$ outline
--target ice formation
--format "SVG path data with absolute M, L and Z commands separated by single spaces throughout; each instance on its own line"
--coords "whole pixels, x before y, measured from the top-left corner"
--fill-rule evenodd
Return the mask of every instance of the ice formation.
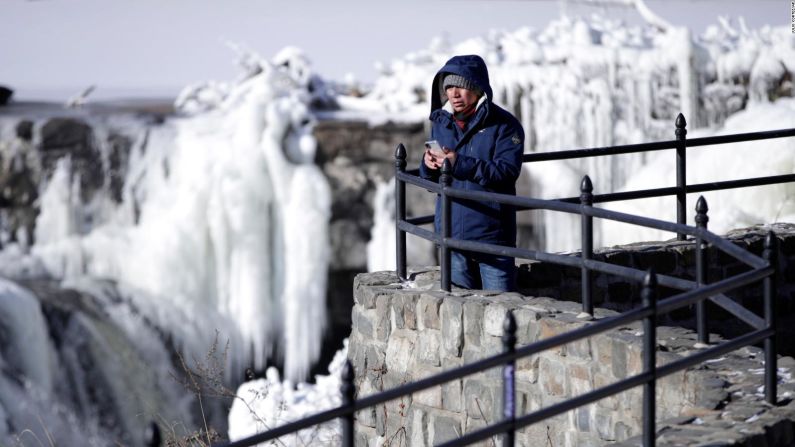
M 284 375 L 292 380 L 302 380 L 319 354 L 325 318 L 325 285 L 329 254 L 328 231 L 330 192 L 326 179 L 314 163 L 315 141 L 311 134 L 312 118 L 307 106 L 312 96 L 305 89 L 311 73 L 309 63 L 298 51 L 282 53 L 272 62 L 249 55 L 246 75 L 234 84 L 207 83 L 185 89 L 176 103 L 184 114 L 148 131 L 131 156 L 121 205 L 115 206 L 102 196 L 87 205 L 81 202 L 79 179 L 72 176 L 68 158 L 62 159 L 41 197 L 41 207 L 32 254 L 52 277 L 67 279 L 85 275 L 113 279 L 141 293 L 135 295 L 145 309 L 150 307 L 164 327 L 171 328 L 189 351 L 199 355 L 210 345 L 213 327 L 233 342 L 230 369 L 239 371 L 247 363 L 262 369 L 267 359 L 278 355 L 284 359 Z M 172 312 L 156 309 L 166 299 Z
M 277 427 L 291 421 L 339 406 L 341 402 L 340 391 L 342 370 L 347 356 L 347 340 L 345 340 L 343 348 L 336 353 L 329 366 L 329 375 L 316 375 L 314 384 L 299 383 L 295 388 L 290 380 L 282 380 L 276 368 L 270 368 L 264 378 L 242 384 L 237 391 L 237 396 L 229 413 L 229 437 L 231 441 L 239 440 L 268 429 Z M 279 442 L 272 442 L 266 445 L 306 446 L 311 445 L 340 445 L 339 420 L 333 420 L 322 425 L 303 430 L 295 434 L 282 437 Z

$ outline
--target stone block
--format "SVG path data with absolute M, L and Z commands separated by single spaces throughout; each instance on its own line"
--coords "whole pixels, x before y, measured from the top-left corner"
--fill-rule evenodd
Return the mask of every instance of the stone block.
M 391 300 L 390 307 L 390 319 L 393 326 L 397 329 L 416 329 L 417 327 L 416 321 L 417 305 L 417 296 L 409 294 L 401 294 L 396 296 Z
M 604 445 L 604 441 L 600 439 L 595 435 L 591 433 L 569 430 L 564 435 L 564 445 L 574 447 L 600 447 Z
M 537 396 L 541 391 L 540 387 L 529 382 L 520 380 L 518 377 L 515 383 L 516 397 L 516 408 L 517 414 L 524 414 L 534 410 L 536 408 L 532 406 L 538 400 Z
M 376 317 L 374 323 L 374 340 L 382 342 L 387 342 L 392 329 L 390 319 L 390 307 L 391 295 L 379 295 L 376 299 L 375 313 Z
M 377 438 L 374 428 L 356 426 L 355 430 L 354 443 L 355 447 L 370 447 L 370 441 Z
M 369 372 L 377 372 L 382 371 L 384 367 L 385 357 L 385 347 L 381 345 L 372 344 L 366 347 L 366 366 Z
M 446 357 L 460 357 L 463 344 L 463 302 L 460 298 L 454 297 L 449 297 L 444 300 L 440 306 L 441 327 L 443 340 L 443 351 Z
M 540 355 L 534 355 L 532 356 L 524 357 L 517 360 L 516 365 L 516 380 L 531 383 L 536 383 L 538 379 L 539 370 L 539 363 Z
M 496 304 L 489 304 L 485 309 L 483 320 L 483 327 L 484 333 L 492 336 L 499 337 L 503 336 L 503 327 L 506 317 L 508 309 L 503 305 L 494 303 Z
M 478 379 L 464 379 L 463 386 L 463 393 L 467 414 L 475 418 L 483 418 L 492 423 L 498 415 L 497 410 L 501 404 L 501 387 L 488 385 Z
M 568 332 L 572 329 L 567 323 L 556 318 L 549 317 L 551 318 L 545 318 L 539 321 L 539 339 L 545 339 Z M 550 349 L 548 352 L 552 352 L 558 355 L 565 355 L 565 345 Z
M 442 390 L 442 408 L 449 411 L 460 412 L 464 410 L 463 399 L 462 380 L 455 380 L 446 383 L 441 386 Z
M 641 347 L 642 337 L 636 337 L 636 340 L 627 344 L 626 350 L 627 354 L 627 374 L 631 376 L 639 374 L 643 371 L 643 364 L 642 345 Z
M 658 379 L 658 386 L 656 387 L 658 404 L 664 409 L 678 413 L 676 410 L 681 410 L 682 405 L 686 400 L 685 392 L 688 385 L 685 381 L 685 371 L 679 371 Z M 671 416 L 678 415 L 673 413 Z M 661 413 L 662 417 L 665 413 Z
M 573 357 L 587 360 L 591 360 L 592 356 L 591 340 L 589 336 L 588 338 L 580 339 L 580 340 L 569 343 L 565 346 L 565 352 L 568 357 Z
M 615 440 L 615 436 L 613 432 L 613 422 L 614 412 L 602 410 L 597 407 L 593 412 L 593 428 L 597 435 L 602 439 L 606 441 L 610 441 Z
M 386 428 L 388 417 L 388 404 L 382 404 L 374 407 L 375 413 L 375 419 L 376 423 L 375 426 L 376 434 L 381 437 L 385 436 L 386 432 Z
M 538 320 L 547 314 L 541 313 L 536 310 L 521 307 L 513 310 L 517 325 L 517 345 L 520 346 L 530 344 L 538 340 L 540 329 L 538 324 Z
M 621 442 L 619 441 L 624 441 L 634 435 L 632 428 L 620 421 L 617 421 L 614 426 L 614 430 L 613 431 L 615 435 L 615 440 Z
M 481 419 L 472 418 L 467 416 L 466 415 L 466 419 L 464 429 L 464 433 L 469 433 L 475 431 L 484 427 L 487 425 L 485 421 Z M 470 446 L 479 447 L 494 447 L 502 445 L 496 441 L 497 437 L 496 436 L 480 442 L 469 444 Z M 517 442 L 516 446 L 522 446 L 523 444 Z
M 618 379 L 623 379 L 627 377 L 628 368 L 627 367 L 628 359 L 627 344 L 623 341 L 617 338 L 612 338 L 611 358 L 611 367 L 613 376 Z
M 591 432 L 591 414 L 592 406 L 588 405 L 577 408 L 574 412 L 575 414 L 576 427 L 578 431 L 583 432 Z
M 609 372 L 612 362 L 613 340 L 609 335 L 603 334 L 599 334 L 591 338 L 592 357 L 595 362 L 599 367 L 598 371 Z
M 372 340 L 374 337 L 374 323 L 378 319 L 374 310 L 366 310 L 362 309 L 357 306 L 352 310 L 352 332 L 358 335 L 364 340 Z
M 607 373 L 603 372 L 594 374 L 594 389 L 602 388 L 617 381 L 617 380 Z M 614 395 L 613 397 L 609 397 L 598 400 L 595 404 L 601 408 L 612 411 L 619 409 L 619 401 Z
M 448 413 L 430 412 L 429 444 L 436 445 L 458 438 L 463 434 L 461 417 Z
M 417 301 L 417 313 L 419 321 L 419 325 L 420 329 L 435 329 L 437 330 L 441 328 L 439 316 L 439 310 L 442 299 L 436 296 L 428 294 L 422 294 Z
M 527 445 L 528 447 L 533 446 L 545 447 L 550 446 L 556 447 L 560 446 L 562 447 L 566 445 L 564 439 L 564 432 L 569 428 L 565 417 L 561 416 L 556 417 L 544 420 L 526 427 L 521 430 L 521 434 L 534 441 Z
M 409 368 L 412 362 L 416 340 L 416 333 L 402 331 L 398 332 L 396 331 L 389 340 L 387 345 L 385 362 L 387 370 L 390 376 L 407 379 L 409 374 Z
M 419 332 L 417 347 L 417 359 L 420 364 L 434 367 L 440 365 L 441 333 L 437 330 L 427 330 Z
M 580 395 L 592 391 L 594 388 L 593 373 L 589 362 L 579 362 L 577 363 L 569 363 L 567 376 L 569 381 L 568 392 L 572 395 Z
M 465 345 L 469 347 L 478 348 L 481 346 L 481 339 L 483 331 L 484 319 L 484 315 L 486 304 L 483 300 L 469 300 L 463 305 L 464 325 L 464 337 Z
M 352 364 L 354 368 L 355 377 L 364 377 L 366 374 L 367 363 L 366 356 L 366 350 L 362 344 L 356 344 L 356 347 L 350 350 L 348 357 Z
M 467 433 L 475 431 L 485 427 L 488 423 L 484 419 L 480 418 L 474 418 L 468 415 L 466 419 L 465 429 L 465 433 Z
M 552 396 L 563 396 L 567 395 L 566 384 L 566 368 L 563 362 L 551 356 L 542 356 L 539 365 L 539 376 L 538 383 L 546 393 Z
M 420 391 L 413 394 L 412 401 L 426 406 L 439 409 L 443 408 L 442 398 L 443 394 L 441 386 L 436 386 Z
M 428 446 L 428 416 L 426 410 L 419 405 L 412 405 L 410 412 L 410 418 L 411 422 L 408 428 L 408 433 L 409 445 L 414 446 Z
M 380 447 L 384 445 L 408 445 L 408 424 L 410 423 L 408 406 L 401 410 L 398 406 L 400 401 L 393 403 L 391 402 L 387 404 L 386 423 L 386 427 L 384 435 L 384 441 L 375 447 Z
M 724 379 L 715 376 L 707 377 L 703 377 L 706 375 L 700 375 L 696 389 L 696 396 L 695 405 L 702 408 L 711 409 L 715 409 L 723 402 L 729 400 L 729 394 L 726 389 L 728 384 Z
M 361 410 L 355 414 L 357 423 L 367 427 L 376 428 L 376 407 L 370 407 Z M 357 397 L 365 397 L 376 393 L 381 390 L 376 389 L 369 381 L 364 381 L 360 384 Z

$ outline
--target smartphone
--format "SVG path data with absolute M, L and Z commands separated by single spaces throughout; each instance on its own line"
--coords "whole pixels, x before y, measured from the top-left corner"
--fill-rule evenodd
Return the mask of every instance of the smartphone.
M 430 140 L 425 142 L 425 147 L 430 150 L 433 155 L 439 157 L 443 157 L 447 153 L 436 140 Z

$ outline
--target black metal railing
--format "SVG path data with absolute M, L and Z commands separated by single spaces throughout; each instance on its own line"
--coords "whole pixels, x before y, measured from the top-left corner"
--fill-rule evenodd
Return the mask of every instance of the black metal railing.
M 520 347 L 516 347 L 516 323 L 510 311 L 504 325 L 502 353 L 373 395 L 356 399 L 353 366 L 347 361 L 342 374 L 342 405 L 250 437 L 223 445 L 231 447 L 251 446 L 339 418 L 342 422 L 341 445 L 352 447 L 354 414 L 358 411 L 498 366 L 503 366 L 503 420 L 442 444 L 446 446 L 466 445 L 502 434 L 504 446 L 514 446 L 514 432 L 521 428 L 637 386 L 643 387 L 643 445 L 647 447 L 655 444 L 655 388 L 657 379 L 745 346 L 764 341 L 765 361 L 764 385 L 766 402 L 777 403 L 776 381 L 777 365 L 775 337 L 776 330 L 775 275 L 777 240 L 772 232 L 768 233 L 761 258 L 708 231 L 707 201 L 701 196 L 696 205 L 695 227 L 685 225 L 685 198 L 688 193 L 795 181 L 795 175 L 773 176 L 687 186 L 685 179 L 686 147 L 795 136 L 795 129 L 732 135 L 686 140 L 685 120 L 681 113 L 676 121 L 676 141 L 524 155 L 525 162 L 577 158 L 669 149 L 677 149 L 677 183 L 676 187 L 594 195 L 591 179 L 587 176 L 582 179 L 580 197 L 548 200 L 452 189 L 449 161 L 443 165 L 439 184 L 427 181 L 406 170 L 406 151 L 402 144 L 396 150 L 396 217 L 397 275 L 407 279 L 406 254 L 406 232 L 433 242 L 440 248 L 441 289 L 450 292 L 450 250 L 465 250 L 541 261 L 582 269 L 583 311 L 593 316 L 592 272 L 606 273 L 642 283 L 641 306 L 612 317 L 591 321 L 583 327 Z M 643 369 L 641 373 L 525 415 L 517 416 L 515 405 L 515 360 L 607 331 L 639 320 L 643 322 Z M 582 247 L 580 257 L 455 239 L 450 234 L 450 206 L 453 199 L 489 200 L 514 206 L 517 210 L 536 209 L 580 215 L 582 220 Z M 607 263 L 593 259 L 593 218 L 610 220 L 672 232 L 681 240 L 692 236 L 696 253 L 696 273 L 694 281 Z M 663 365 L 656 365 L 656 317 L 683 307 L 696 305 L 698 338 L 703 350 Z M 595 208 L 593 203 L 661 196 L 677 196 L 677 223 Z M 751 332 L 716 345 L 710 345 L 704 304 L 708 299 L 751 326 Z M 433 221 L 433 216 L 406 217 L 405 184 L 410 184 L 440 195 L 441 204 L 441 235 L 419 227 Z M 750 270 L 707 284 L 705 254 L 709 246 L 747 265 Z M 760 317 L 727 297 L 724 293 L 761 282 L 765 316 Z M 659 285 L 682 292 L 658 301 L 657 290 Z

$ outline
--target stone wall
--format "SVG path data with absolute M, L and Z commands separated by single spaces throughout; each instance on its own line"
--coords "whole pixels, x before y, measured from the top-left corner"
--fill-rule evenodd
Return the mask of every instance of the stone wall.
M 354 287 L 353 325 L 349 346 L 349 357 L 354 365 L 359 398 L 501 352 L 502 325 L 507 311 L 513 311 L 519 327 L 518 342 L 520 346 L 592 323 L 578 319 L 579 303 L 516 294 L 491 294 L 480 291 L 455 290 L 450 295 L 438 291 L 438 270 L 416 270 L 408 283 L 400 283 L 393 273 L 387 272 L 357 275 Z M 778 394 L 784 405 L 772 409 L 762 400 L 762 351 L 751 346 L 688 370 L 666 377 L 657 384 L 657 445 L 712 445 L 783 446 L 792 443 L 795 404 L 790 403 L 795 386 L 791 378 L 792 358 L 780 359 Z M 502 405 L 501 370 L 497 368 L 356 413 L 356 446 L 435 445 L 498 420 Z M 517 415 L 525 414 L 641 372 L 642 331 L 639 322 L 609 332 L 544 352 L 517 363 Z M 516 435 L 519 446 L 585 446 L 621 442 L 636 446 L 641 430 L 641 390 L 637 388 L 524 428 Z M 657 335 L 658 366 L 696 351 L 694 333 L 686 329 L 660 326 Z M 596 309 L 596 319 L 616 314 L 613 310 Z

